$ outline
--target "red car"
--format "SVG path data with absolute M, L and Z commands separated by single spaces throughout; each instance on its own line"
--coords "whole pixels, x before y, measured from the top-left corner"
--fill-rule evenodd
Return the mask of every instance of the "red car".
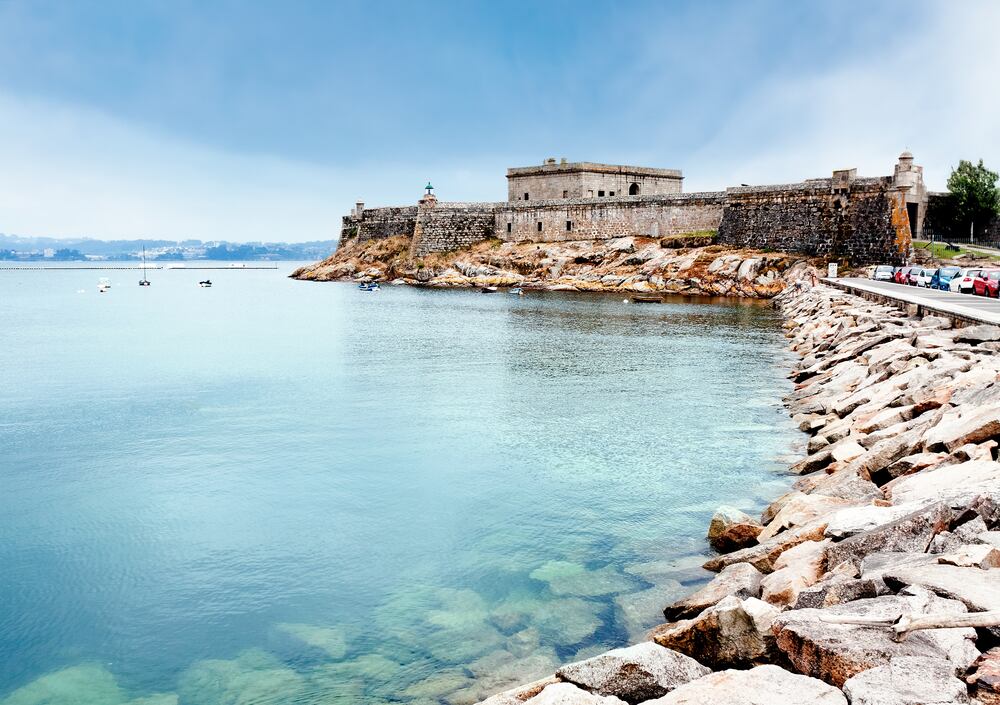
M 893 281 L 898 284 L 904 284 L 907 272 L 909 268 L 905 266 L 897 268 L 896 269 L 893 276 Z
M 1000 269 L 982 269 L 976 276 L 973 282 L 973 291 L 975 295 L 1000 298 Z
M 917 282 L 916 277 L 921 274 L 923 267 L 921 266 L 911 266 L 903 269 L 903 276 L 902 283 L 909 285 L 916 286 Z

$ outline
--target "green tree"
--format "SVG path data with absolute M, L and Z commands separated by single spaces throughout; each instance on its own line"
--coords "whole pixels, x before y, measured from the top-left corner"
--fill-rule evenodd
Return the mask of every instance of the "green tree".
M 998 174 L 986 168 L 980 158 L 978 165 L 973 165 L 970 161 L 961 160 L 957 168 L 953 169 L 947 183 L 950 195 L 949 204 L 951 231 L 958 233 L 968 233 L 972 227 L 977 232 L 982 232 L 993 218 L 1000 214 L 1000 191 L 997 187 Z

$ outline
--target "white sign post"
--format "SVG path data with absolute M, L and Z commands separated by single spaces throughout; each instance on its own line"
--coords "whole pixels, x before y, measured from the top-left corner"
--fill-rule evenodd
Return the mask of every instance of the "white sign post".
M 828 263 L 828 278 L 835 279 L 838 275 L 838 265 L 836 262 Z

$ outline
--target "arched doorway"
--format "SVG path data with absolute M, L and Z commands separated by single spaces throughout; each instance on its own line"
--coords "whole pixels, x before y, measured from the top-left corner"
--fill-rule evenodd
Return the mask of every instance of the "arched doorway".
M 633 181 L 629 187 L 628 193 L 633 196 L 639 194 L 639 185 Z

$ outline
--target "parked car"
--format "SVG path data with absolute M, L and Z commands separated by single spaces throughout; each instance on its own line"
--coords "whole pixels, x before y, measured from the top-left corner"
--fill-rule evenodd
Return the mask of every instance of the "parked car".
M 938 269 L 935 275 L 932 279 L 929 285 L 932 288 L 946 291 L 949 290 L 950 281 L 960 271 L 960 267 L 951 266 Z
M 905 284 L 905 275 L 908 267 L 903 267 L 898 267 L 894 270 L 893 281 L 898 284 Z
M 962 268 L 951 280 L 949 284 L 949 290 L 953 292 L 962 293 L 973 293 L 974 280 L 981 270 L 978 268 Z
M 1000 298 L 1000 269 L 982 269 L 975 278 L 973 283 L 974 293 L 977 295 L 996 298 Z
M 894 269 L 891 265 L 878 265 L 875 269 L 871 277 L 873 279 L 879 281 L 893 281 Z
M 919 266 L 911 266 L 905 269 L 905 274 L 902 283 L 916 287 L 917 281 L 916 277 L 922 272 L 923 268 Z
M 922 268 L 917 270 L 917 271 L 913 278 L 916 286 L 925 288 L 929 286 L 931 281 L 938 271 L 936 268 Z

